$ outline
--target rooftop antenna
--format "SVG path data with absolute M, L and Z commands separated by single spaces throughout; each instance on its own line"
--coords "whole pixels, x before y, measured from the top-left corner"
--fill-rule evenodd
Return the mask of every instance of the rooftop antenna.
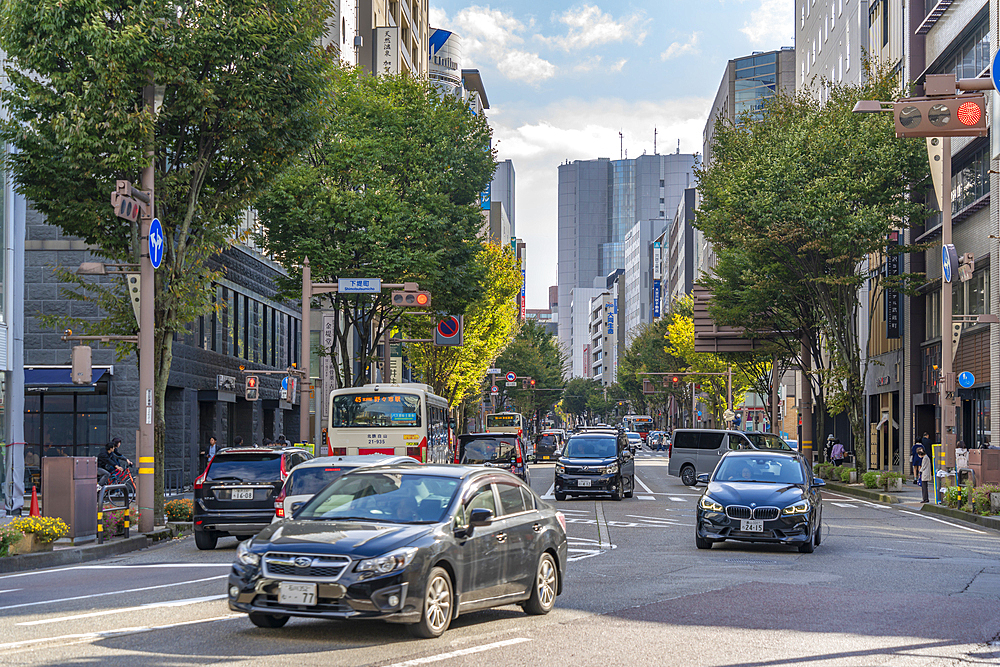
M 620 130 L 619 134 L 620 140 L 620 159 L 624 159 L 623 138 L 623 134 Z
M 654 125 L 654 155 L 658 154 L 657 153 L 657 129 Z
M 680 140 L 678 137 L 677 144 L 677 154 L 680 154 Z

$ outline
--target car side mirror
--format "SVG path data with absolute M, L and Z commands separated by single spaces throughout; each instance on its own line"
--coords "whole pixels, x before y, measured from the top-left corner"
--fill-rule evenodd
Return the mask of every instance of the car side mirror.
M 812 486 L 817 487 L 821 487 L 826 486 L 826 481 L 820 478 L 813 478 L 812 482 Z
M 706 484 L 709 483 L 709 474 L 707 473 L 702 473 L 697 475 L 696 480 L 697 478 L 697 482 Z
M 471 511 L 469 523 L 470 529 L 475 527 L 490 526 L 494 518 L 493 512 L 491 510 L 484 508 L 476 508 Z

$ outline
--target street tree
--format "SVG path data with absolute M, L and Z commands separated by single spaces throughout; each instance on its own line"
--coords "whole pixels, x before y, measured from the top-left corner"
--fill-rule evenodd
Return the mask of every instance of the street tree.
M 869 68 L 864 85 L 830 84 L 828 101 L 821 103 L 806 94 L 775 96 L 758 121 L 716 125 L 712 164 L 697 173 L 703 198 L 696 222 L 719 256 L 737 249 L 771 270 L 773 283 L 799 290 L 820 315 L 817 325 L 832 363 L 824 380 L 831 412 L 847 411 L 858 461 L 863 461 L 865 362 L 866 341 L 860 340 L 861 287 L 880 288 L 887 284 L 877 257 L 909 249 L 888 245 L 892 233 L 926 219 L 927 209 L 909 194 L 924 187 L 929 172 L 923 142 L 895 139 L 892 118 L 883 114 L 852 114 L 853 105 L 860 99 L 893 99 L 902 92 L 890 71 Z M 892 287 L 906 287 L 909 277 L 893 281 Z
M 603 396 L 603 388 L 599 381 L 592 378 L 572 378 L 567 382 L 562 394 L 560 408 L 565 414 L 574 416 L 578 422 L 588 422 L 593 414 L 590 408 L 597 403 L 597 398 Z
M 653 323 L 639 325 L 618 364 L 617 377 L 618 382 L 637 414 L 648 414 L 657 410 L 665 413 L 672 395 L 676 401 L 683 397 L 687 384 L 683 382 L 676 387 L 670 383 L 664 384 L 664 376 L 644 376 L 643 373 L 667 373 L 681 370 L 684 364 L 683 360 L 670 353 L 667 348 L 667 341 L 669 318 L 663 318 Z M 643 392 L 643 379 L 650 380 L 656 392 L 648 395 Z
M 438 314 L 462 314 L 484 288 L 487 264 L 476 261 L 481 249 L 482 216 L 478 198 L 492 178 L 496 163 L 487 122 L 456 97 L 442 94 L 429 83 L 406 75 L 371 77 L 358 68 L 337 70 L 332 78 L 333 91 L 321 135 L 277 181 L 258 205 L 266 231 L 264 243 L 291 275 L 285 286 L 294 293 L 300 284 L 303 260 L 308 257 L 314 282 L 334 282 L 339 278 L 380 278 L 387 282 L 415 282 L 432 293 L 431 310 Z M 396 326 L 402 311 L 392 305 L 389 291 L 378 294 L 333 294 L 331 307 L 338 312 L 333 348 L 323 352 L 334 357 L 339 386 L 356 386 L 370 380 L 371 363 L 382 334 Z M 357 337 L 361 355 L 350 349 L 352 331 Z M 355 372 L 354 362 L 360 361 L 360 372 Z
M 139 263 L 147 239 L 139 239 L 139 225 L 114 216 L 109 200 L 117 179 L 136 181 L 151 159 L 155 166 L 155 214 L 163 225 L 166 240 L 162 263 L 155 275 L 155 348 L 138 352 L 154 356 L 155 445 L 155 516 L 162 516 L 166 389 L 171 367 L 173 339 L 196 317 L 212 309 L 213 282 L 221 275 L 211 260 L 236 237 L 240 217 L 287 162 L 309 144 L 318 127 L 318 112 L 326 96 L 331 57 L 317 46 L 329 9 L 328 2 L 275 0 L 266 6 L 243 0 L 207 0 L 196 4 L 177 2 L 138 3 L 5 0 L 0 7 L 0 46 L 8 58 L 5 73 L 10 83 L 0 98 L 10 114 L 0 126 L 0 140 L 14 146 L 6 160 L 19 189 L 52 224 L 92 245 L 95 256 L 110 262 Z M 75 329 L 90 334 L 135 334 L 137 329 L 123 288 L 88 292 L 85 284 L 70 285 L 79 298 L 103 307 L 106 318 L 76 323 Z M 142 88 L 152 82 L 165 87 L 162 108 L 154 115 L 143 105 Z M 119 356 L 131 350 L 120 346 Z
M 561 392 L 552 390 L 562 388 L 562 369 L 565 363 L 566 356 L 553 335 L 545 331 L 544 327 L 533 320 L 527 320 L 521 327 L 517 335 L 496 360 L 496 365 L 504 371 L 513 371 L 520 377 L 531 378 L 535 380 L 534 388 L 522 388 L 519 380 L 517 387 L 501 387 L 504 396 L 511 399 L 519 411 L 537 422 L 543 412 L 547 413 L 559 399 Z

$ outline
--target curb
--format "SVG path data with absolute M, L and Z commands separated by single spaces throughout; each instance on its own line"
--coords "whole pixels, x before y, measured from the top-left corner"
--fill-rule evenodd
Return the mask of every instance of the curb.
M 988 516 L 983 516 L 944 506 L 932 504 L 923 504 L 921 511 L 940 515 L 998 530 L 1000 530 L 1000 517 Z
M 849 486 L 845 486 L 827 481 L 825 487 L 832 491 L 889 504 L 897 504 L 904 501 L 899 497 L 891 495 L 887 493 L 881 493 L 877 491 Z
M 69 565 L 87 562 L 147 548 L 154 543 L 173 538 L 173 532 L 168 528 L 159 528 L 148 534 L 142 534 L 115 541 L 47 552 L 11 556 L 0 558 L 0 573 L 10 573 Z

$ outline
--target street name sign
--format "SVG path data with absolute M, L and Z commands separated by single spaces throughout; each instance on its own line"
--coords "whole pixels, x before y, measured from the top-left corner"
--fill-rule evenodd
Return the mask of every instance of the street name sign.
M 338 293 L 381 293 L 381 279 L 363 278 L 347 279 L 349 278 L 340 278 L 338 281 Z

